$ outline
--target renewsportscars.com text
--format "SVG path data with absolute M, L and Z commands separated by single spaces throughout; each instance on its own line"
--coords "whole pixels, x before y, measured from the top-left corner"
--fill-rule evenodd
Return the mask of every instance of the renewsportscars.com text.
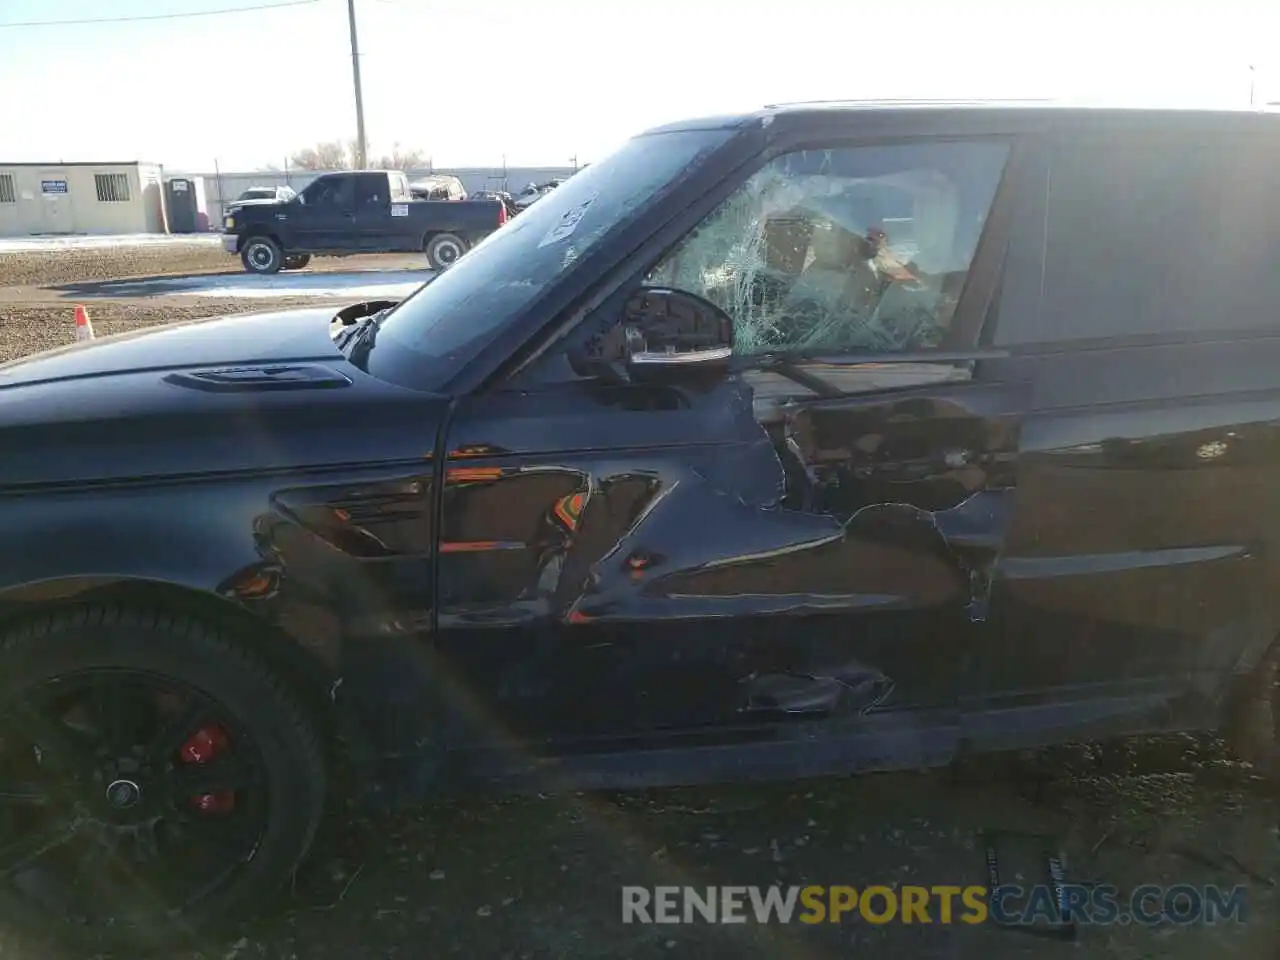
M 1247 921 L 1247 887 L 1142 885 L 1126 892 L 1109 885 L 1004 885 L 989 891 L 985 886 L 818 886 L 622 887 L 622 922 L 667 924 L 694 923 L 839 923 L 844 922 L 975 925 L 992 922 L 1007 926 L 1070 922 L 1087 925 L 1136 924 L 1145 925 L 1243 922 Z

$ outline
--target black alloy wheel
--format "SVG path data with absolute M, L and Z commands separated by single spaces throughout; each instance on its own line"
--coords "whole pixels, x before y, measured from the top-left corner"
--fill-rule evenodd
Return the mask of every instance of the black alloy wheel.
M 256 659 L 198 622 L 103 608 L 51 617 L 37 634 L 43 642 L 28 649 L 18 680 L 0 683 L 0 895 L 13 918 L 34 928 L 141 946 L 168 944 L 217 919 L 232 919 L 254 907 L 286 879 L 308 848 L 323 804 L 324 780 L 318 745 L 303 714 Z M 8 669 L 21 643 L 8 643 L 0 653 L 0 670 Z M 233 674 L 248 666 L 247 683 L 237 684 Z M 96 634 L 100 653 L 84 642 Z M 158 647 L 156 635 L 165 636 L 169 650 Z

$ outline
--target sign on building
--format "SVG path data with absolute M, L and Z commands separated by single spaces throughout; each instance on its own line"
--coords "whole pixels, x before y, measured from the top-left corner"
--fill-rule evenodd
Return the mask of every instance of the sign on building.
M 44 195 L 63 195 L 68 193 L 68 184 L 66 180 L 41 180 L 41 193 Z

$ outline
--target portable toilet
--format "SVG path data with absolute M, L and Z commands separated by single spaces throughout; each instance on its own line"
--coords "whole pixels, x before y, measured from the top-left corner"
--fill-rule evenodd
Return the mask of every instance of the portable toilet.
M 166 184 L 166 197 L 169 215 L 171 233 L 183 234 L 208 232 L 210 228 L 203 177 L 186 177 L 184 178 L 170 178 Z

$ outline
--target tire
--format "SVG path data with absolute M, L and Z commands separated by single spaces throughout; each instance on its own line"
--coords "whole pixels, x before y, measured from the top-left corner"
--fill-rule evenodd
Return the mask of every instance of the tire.
M 460 236 L 450 233 L 439 233 L 429 237 L 425 244 L 425 252 L 429 267 L 434 270 L 441 271 L 447 269 L 466 253 L 469 247 L 468 243 Z
M 282 269 L 287 270 L 299 270 L 304 268 L 308 265 L 311 258 L 309 254 L 297 254 L 293 255 L 286 255 L 283 262 Z
M 34 921 L 35 928 L 99 945 L 147 949 L 196 942 L 195 931 L 249 915 L 279 890 L 307 853 L 322 815 L 326 793 L 326 771 L 316 725 L 287 683 L 251 649 L 214 626 L 183 616 L 113 605 L 74 608 L 13 627 L 0 636 L 0 714 L 5 744 L 20 743 L 35 730 L 35 749 L 18 749 L 4 763 L 35 764 L 34 783 L 57 781 L 44 804 L 30 809 L 48 831 L 77 831 L 51 862 L 14 850 L 8 834 L 0 835 L 0 856 L 19 857 L 20 866 L 0 865 L 0 904 L 17 922 Z M 117 906 L 115 895 L 58 888 L 62 850 L 71 855 L 77 883 L 118 885 L 109 875 L 112 856 L 144 883 L 140 912 Z M 182 890 L 200 890 L 201 873 L 189 885 L 166 885 L 169 870 L 190 870 L 210 860 L 213 877 L 228 863 L 228 874 L 199 899 L 182 900 Z M 95 730 L 96 709 L 102 709 L 102 729 L 129 731 L 114 740 L 132 746 L 113 757 L 87 751 L 84 729 Z M 121 691 L 111 699 L 89 697 L 84 703 L 111 703 L 112 709 L 84 706 L 75 692 L 96 683 Z M 53 702 L 54 713 L 13 712 L 13 703 Z M 212 839 L 233 828 L 240 845 L 229 854 Z M 65 700 L 68 696 L 80 727 L 67 723 Z M 219 744 L 226 753 L 221 759 L 198 751 Z M 73 894 L 54 906 L 47 898 L 61 891 Z M 0 818 L 0 831 L 20 825 Z M 136 722 L 145 714 L 155 722 L 149 727 Z M 65 777 L 80 764 L 86 772 Z
M 278 273 L 284 264 L 284 256 L 278 243 L 269 237 L 255 236 L 245 240 L 241 252 L 242 263 L 248 272 L 265 275 Z

